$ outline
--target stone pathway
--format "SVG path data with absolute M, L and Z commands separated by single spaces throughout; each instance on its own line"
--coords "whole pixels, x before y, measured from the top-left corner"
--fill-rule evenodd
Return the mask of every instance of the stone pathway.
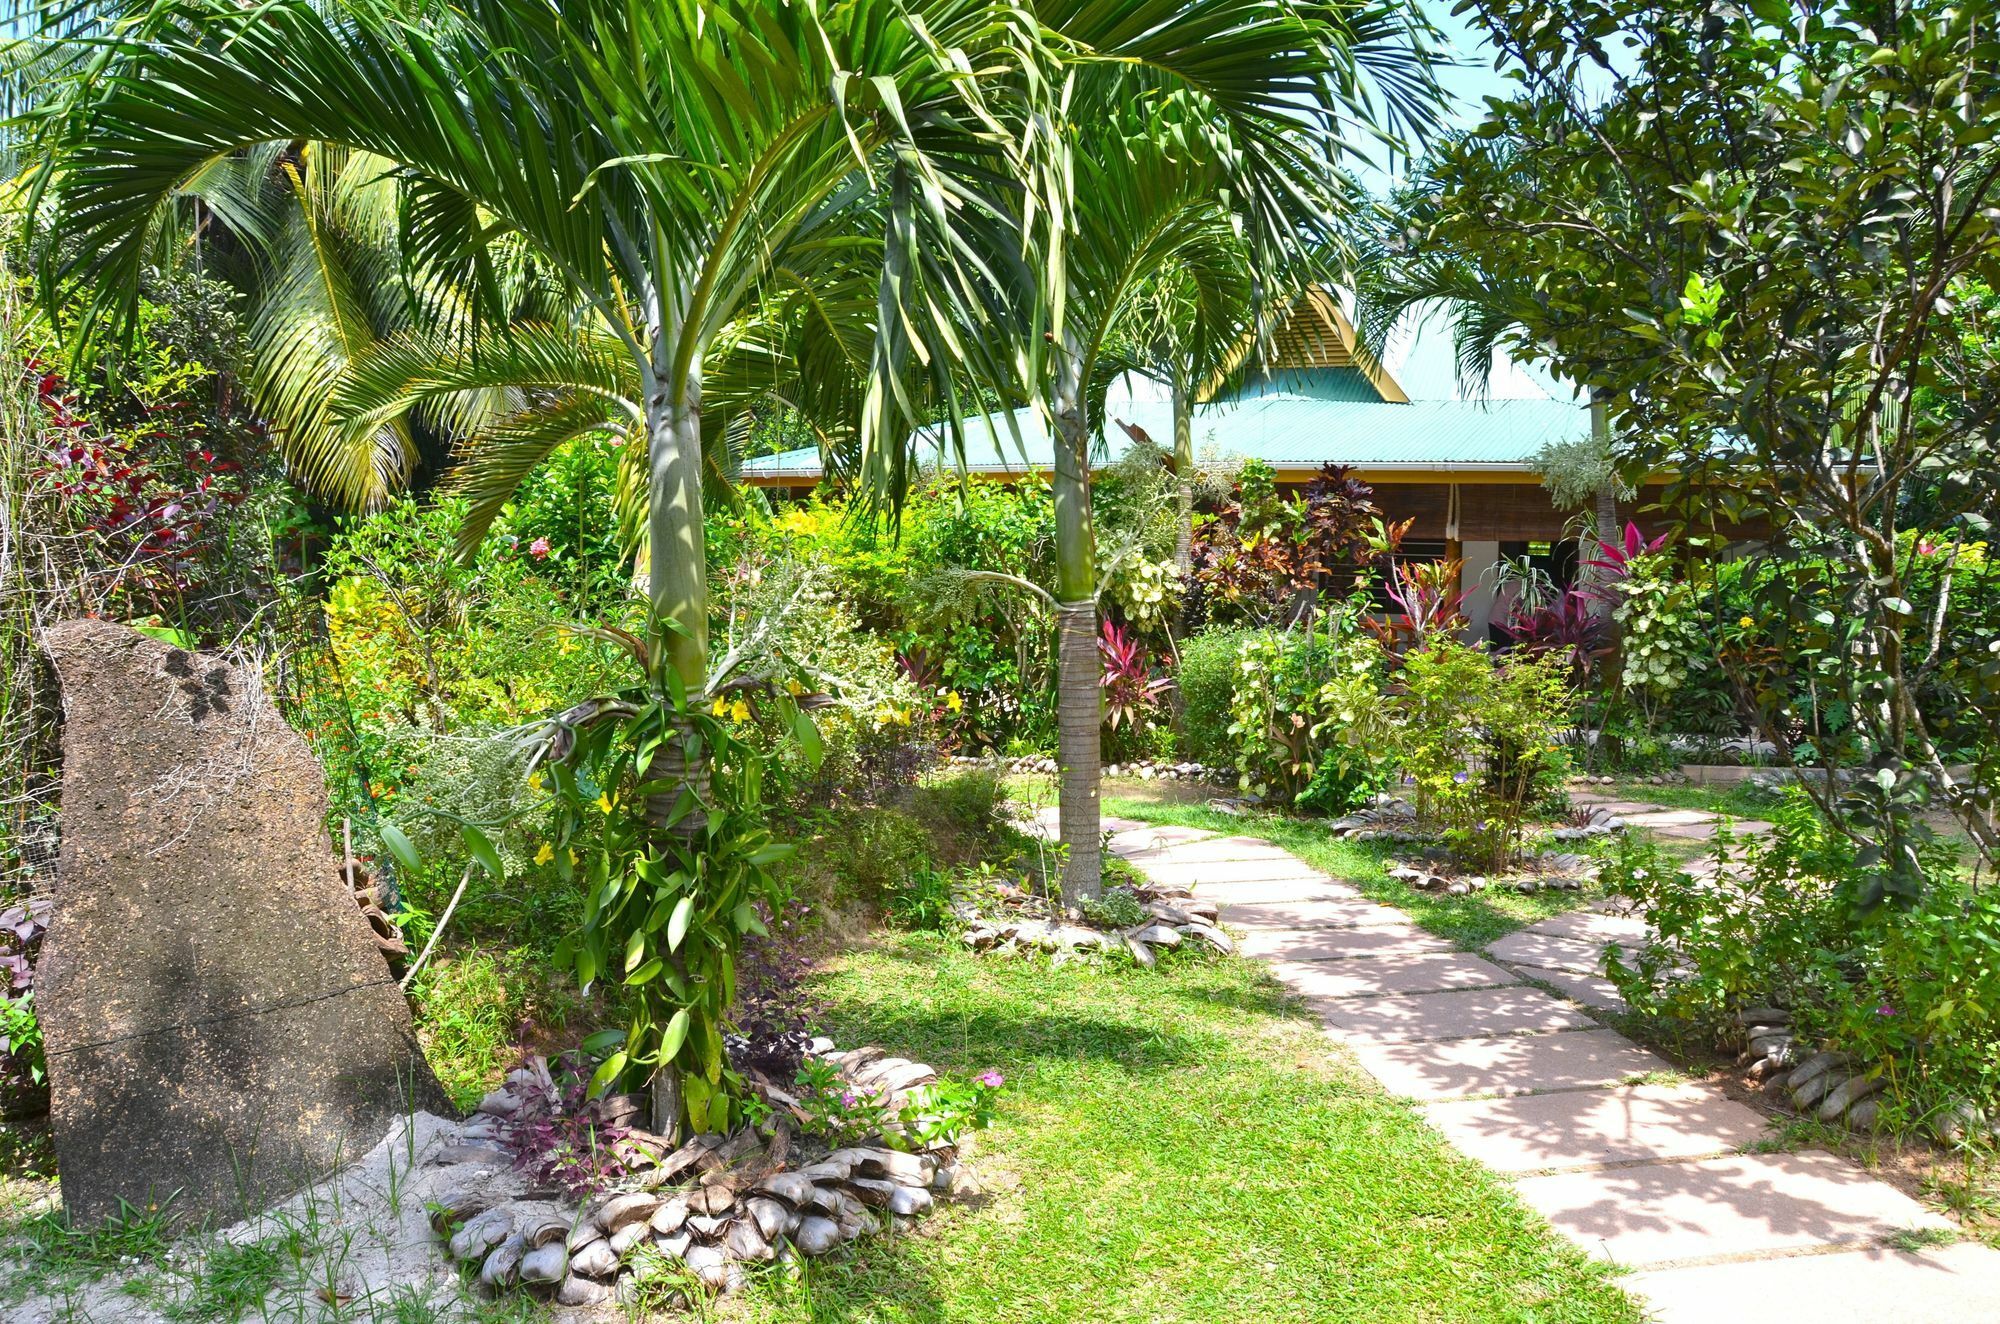
M 1708 1086 L 1672 1082 L 1671 1064 L 1597 1022 L 1589 1010 L 1615 1004 L 1616 994 L 1596 973 L 1603 944 L 1642 936 L 1640 921 L 1602 906 L 1553 918 L 1500 940 L 1482 956 L 1454 949 L 1408 919 L 1260 839 L 1110 822 L 1112 850 L 1156 880 L 1184 883 L 1214 901 L 1246 956 L 1261 959 L 1318 1013 L 1328 1033 L 1393 1093 L 1410 1098 L 1455 1147 L 1513 1182 L 1522 1199 L 1588 1252 L 1634 1271 L 1624 1282 L 1662 1324 L 1715 1324 L 1717 1319 L 1772 1311 L 1821 1324 L 1960 1324 L 2000 1318 L 2000 1251 L 1969 1243 L 1917 1250 L 1908 1236 L 1950 1232 L 1954 1224 L 1844 1160 L 1825 1152 L 1745 1153 L 1766 1135 L 1765 1118 Z M 1713 815 L 1674 820 L 1643 825 L 1685 836 L 1713 835 Z

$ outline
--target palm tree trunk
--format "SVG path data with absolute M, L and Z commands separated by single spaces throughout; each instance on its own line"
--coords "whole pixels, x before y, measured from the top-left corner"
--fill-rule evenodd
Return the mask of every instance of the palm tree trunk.
M 1596 541 L 1612 542 L 1617 535 L 1616 487 L 1614 478 L 1607 476 L 1596 492 L 1594 518 L 1595 529 L 1578 536 L 1577 586 L 1588 588 L 1597 577 L 1588 567 L 1588 562 L 1597 558 Z M 1608 408 L 1597 388 L 1591 391 L 1590 416 L 1592 440 L 1599 456 L 1608 458 L 1610 447 Z M 1592 610 L 1600 617 L 1608 619 L 1611 609 L 1609 601 L 1597 601 Z
M 701 465 L 701 386 L 698 369 L 676 394 L 665 381 L 650 383 L 646 401 L 650 472 L 648 548 L 650 598 L 657 621 L 668 628 L 664 640 L 668 662 L 690 695 L 705 687 L 708 646 L 708 595 Z M 711 768 L 690 727 L 683 725 L 681 736 L 660 750 L 651 769 L 654 779 L 693 787 L 699 800 L 707 801 Z M 678 1070 L 663 1064 L 651 1079 L 651 1130 L 670 1139 L 678 1138 L 684 1104 Z M 669 826 L 667 822 L 679 797 L 678 790 L 647 798 L 645 813 L 655 833 L 691 841 L 707 828 L 707 815 L 698 809 Z
M 1184 577 L 1192 571 L 1192 531 L 1194 461 L 1190 393 L 1181 373 L 1175 371 L 1171 387 L 1171 403 L 1173 419 L 1175 470 L 1177 484 L 1176 567 Z
M 1053 483 L 1057 562 L 1058 680 L 1057 691 L 1060 835 L 1066 851 L 1062 889 L 1066 903 L 1097 897 L 1101 890 L 1099 786 L 1101 711 L 1101 664 L 1097 650 L 1096 565 L 1090 495 L 1089 434 L 1082 396 L 1079 356 L 1066 344 L 1059 373 L 1055 404 L 1056 426 Z

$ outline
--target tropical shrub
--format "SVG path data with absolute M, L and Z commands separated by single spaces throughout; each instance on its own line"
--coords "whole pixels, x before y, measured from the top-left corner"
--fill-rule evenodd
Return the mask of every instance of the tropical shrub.
M 1239 642 L 1234 662 L 1228 733 L 1232 743 L 1232 759 L 1244 789 L 1283 803 L 1290 803 L 1312 782 L 1321 763 L 1330 756 L 1340 765 L 1322 798 L 1331 799 L 1333 783 L 1353 789 L 1375 779 L 1366 738 L 1381 666 L 1381 652 L 1359 627 L 1366 603 L 1355 597 L 1293 630 L 1253 632 Z
M 1178 643 L 1178 662 L 1174 672 L 1180 703 L 1180 748 L 1185 757 L 1210 766 L 1232 766 L 1235 761 L 1235 746 L 1229 730 L 1236 679 L 1236 655 L 1250 632 L 1242 627 L 1211 627 Z
M 1473 867 L 1492 869 L 1504 866 L 1517 851 L 1528 810 L 1561 775 L 1567 763 L 1559 738 L 1568 721 L 1570 696 L 1564 662 L 1556 654 L 1498 660 L 1485 650 L 1442 636 L 1402 655 L 1401 668 L 1387 701 L 1390 747 L 1399 767 L 1412 780 L 1419 817 L 1442 834 L 1457 856 Z
M 1884 1112 L 1894 1124 L 1915 1125 L 1941 1116 L 1960 1103 L 2000 1098 L 2000 897 L 1965 880 L 1948 852 L 1930 852 L 1927 884 L 1916 907 L 1901 912 L 1879 904 L 1881 889 L 1850 840 L 1835 832 L 1805 793 L 1792 787 L 1771 812 L 1772 833 L 1744 841 L 1717 838 L 1718 867 L 1697 877 L 1667 858 L 1648 837 L 1622 840 L 1603 877 L 1614 892 L 1634 900 L 1659 940 L 1611 955 L 1607 973 L 1636 1010 L 1714 1041 L 1737 1033 L 1733 1013 L 1752 1006 L 1788 1007 L 1800 1041 L 1839 1048 L 1886 1080 Z
M 0 984 L 0 1100 L 10 1105 L 24 1096 L 35 1098 L 46 1085 L 46 1062 L 43 1039 L 34 1003 L 34 966 L 52 906 L 47 899 L 29 899 L 0 912 L 0 973 L 6 977 Z
M 1147 651 L 1135 634 L 1107 620 L 1102 624 L 1098 646 L 1103 665 L 1102 684 L 1104 721 L 1118 745 L 1143 748 L 1146 730 L 1165 703 L 1174 683 L 1170 677 L 1157 674 Z
M 1199 527 L 1194 546 L 1196 574 L 1210 621 L 1282 625 L 1321 597 L 1342 598 L 1369 579 L 1372 571 L 1399 543 L 1409 524 L 1387 526 L 1370 488 L 1342 466 L 1327 464 L 1296 501 L 1278 491 L 1275 470 L 1262 460 L 1246 460 L 1238 474 L 1233 497 Z
M 588 701 L 547 724 L 538 755 L 554 800 L 556 823 L 550 856 L 564 878 L 576 877 L 583 893 L 583 923 L 557 946 L 557 959 L 572 967 L 586 996 L 601 978 L 621 1001 L 623 1026 L 586 1039 L 586 1048 L 608 1054 L 590 1081 L 593 1094 L 626 1076 L 664 1081 L 677 1089 L 680 1119 L 697 1131 L 729 1128 L 737 1118 L 743 1083 L 728 1061 L 721 1035 L 735 997 L 736 955 L 743 934 L 768 934 L 767 920 L 786 899 L 775 866 L 795 849 L 772 838 L 764 798 L 766 759 L 743 729 L 745 722 L 773 724 L 813 750 L 818 734 L 783 680 L 719 667 L 711 675 L 712 694 L 688 695 L 659 641 L 618 638 L 644 679 L 608 698 Z

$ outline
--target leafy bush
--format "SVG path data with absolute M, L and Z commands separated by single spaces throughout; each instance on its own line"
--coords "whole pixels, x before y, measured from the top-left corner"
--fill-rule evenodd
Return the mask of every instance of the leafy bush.
M 1085 919 L 1097 928 L 1108 930 L 1128 929 L 1144 922 L 1148 913 L 1134 891 L 1128 886 L 1107 887 L 1097 898 L 1085 898 L 1079 904 Z
M 883 896 L 886 915 L 894 927 L 919 931 L 937 931 L 946 928 L 952 920 L 953 882 L 949 873 L 925 866 L 910 869 L 884 889 Z
M 0 990 L 0 1095 L 35 1095 L 46 1086 L 46 1060 L 43 1038 L 33 1000 L 35 964 L 52 906 L 48 899 L 29 899 L 0 913 Z
M 1365 603 L 1357 596 L 1290 630 L 1246 635 L 1236 653 L 1229 733 L 1242 787 L 1280 802 L 1290 802 L 1310 784 L 1322 763 L 1330 759 L 1342 765 L 1334 776 L 1352 785 L 1380 776 L 1371 731 L 1379 714 L 1378 689 L 1383 657 L 1380 649 L 1361 628 Z
M 1623 840 L 1603 877 L 1615 893 L 1634 899 L 1660 940 L 1613 956 L 1607 973 L 1636 1010 L 1712 1038 L 1734 1033 L 1733 1012 L 1754 1005 L 1788 1006 L 1801 1041 L 1838 1047 L 1886 1079 L 1885 1112 L 1899 1125 L 1918 1125 L 1965 1101 L 1991 1101 L 2000 1089 L 2000 897 L 1959 877 L 1955 861 L 1939 853 L 1929 858 L 1929 884 L 1912 910 L 1862 906 L 1871 886 L 1852 842 L 1835 832 L 1803 793 L 1793 787 L 1771 813 L 1773 833 L 1741 844 L 1719 837 L 1718 856 L 1740 845 L 1742 859 L 1699 879 L 1674 864 L 1646 837 Z
M 1232 699 L 1235 691 L 1237 653 L 1252 631 L 1239 627 L 1207 629 L 1180 642 L 1175 676 L 1181 700 L 1181 749 L 1186 758 L 1211 766 L 1229 766 L 1235 762 L 1235 743 L 1229 733 Z
M 1525 814 L 1567 764 L 1558 739 L 1568 720 L 1567 662 L 1556 653 L 1498 661 L 1484 650 L 1439 637 L 1403 655 L 1398 687 L 1389 698 L 1390 744 L 1400 767 L 1413 780 L 1419 816 L 1442 831 L 1457 856 L 1477 868 L 1501 868 L 1517 850 Z

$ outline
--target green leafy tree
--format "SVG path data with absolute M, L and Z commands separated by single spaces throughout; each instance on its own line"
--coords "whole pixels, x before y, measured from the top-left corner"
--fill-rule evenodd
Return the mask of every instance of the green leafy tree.
M 1921 888 L 1922 806 L 1937 800 L 1955 814 L 1990 862 L 1999 846 L 1987 787 L 1951 773 L 1923 697 L 1958 660 L 1944 650 L 1946 601 L 1931 621 L 1913 622 L 1907 492 L 1924 492 L 1922 539 L 1962 549 L 1987 536 L 1996 473 L 1990 438 L 2000 400 L 1992 358 L 1968 350 L 1953 316 L 1959 290 L 1993 280 L 2000 253 L 1994 197 L 2000 173 L 1989 113 L 2000 77 L 2000 47 L 1983 10 L 1937 2 L 1710 5 L 1703 0 L 1481 0 L 1472 7 L 1490 42 L 1521 73 L 1520 95 L 1491 105 L 1484 125 L 1438 152 L 1406 218 L 1409 246 L 1440 245 L 1489 272 L 1518 273 L 1524 297 L 1508 302 L 1522 345 L 1604 402 L 1626 464 L 1672 475 L 1666 501 L 1696 537 L 1759 522 L 1771 530 L 1752 557 L 1778 565 L 1824 563 L 1832 604 L 1789 595 L 1780 572 L 1754 610 L 1779 659 L 1838 658 L 1836 687 L 1854 725 L 1834 748 L 1801 715 L 1783 667 L 1742 666 L 1735 677 L 1767 734 L 1796 762 L 1861 761 L 1849 783 L 1811 782 L 1823 810 L 1863 845 L 1857 859 L 1873 880 L 1864 905 Z M 1955 693 L 1989 715 L 2000 668 L 1983 658 Z

